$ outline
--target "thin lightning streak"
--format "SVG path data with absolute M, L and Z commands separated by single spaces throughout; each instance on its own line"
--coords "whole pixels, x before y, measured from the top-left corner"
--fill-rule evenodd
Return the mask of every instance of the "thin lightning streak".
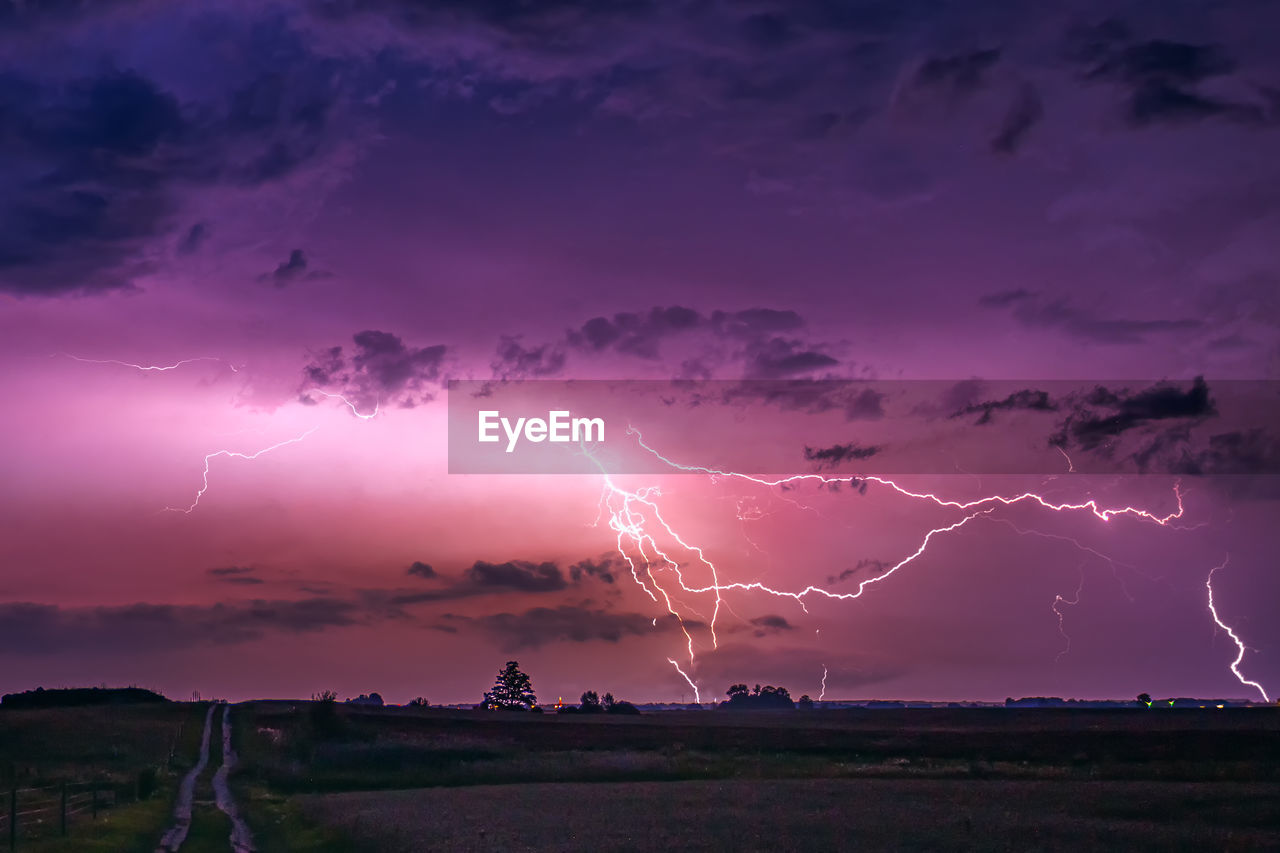
M 253 460 L 260 456 L 283 447 L 301 442 L 320 428 L 315 426 L 301 435 L 278 443 L 249 454 L 236 451 L 220 450 L 205 455 L 202 477 L 202 485 L 190 506 L 184 509 L 179 507 L 166 507 L 161 511 L 189 514 L 195 510 L 209 486 L 210 461 L 214 458 L 222 456 Z
M 1112 573 L 1125 597 L 1132 603 L 1135 599 L 1129 591 L 1123 578 L 1118 571 L 1118 567 L 1122 566 L 1151 580 L 1150 576 L 1141 573 L 1131 564 L 1118 561 L 1111 557 L 1090 547 L 1084 545 L 1074 538 L 1064 535 L 1047 533 L 1037 530 L 1020 528 L 1010 520 L 1001 518 L 991 520 L 1003 524 L 1013 529 L 1019 536 L 1034 536 L 1066 542 L 1083 552 L 1096 556 L 1111 566 Z
M 1066 599 L 1060 594 L 1056 594 L 1051 609 L 1058 617 L 1058 632 L 1065 642 L 1065 646 L 1055 657 L 1055 664 L 1071 651 L 1071 638 L 1065 629 L 1065 615 L 1059 608 L 1060 603 L 1072 606 L 1078 605 L 1083 588 L 1084 580 L 1083 568 L 1081 565 L 1081 571 L 1077 587 L 1073 599 Z
M 1064 458 L 1068 464 L 1068 473 L 1074 473 L 1075 471 L 1073 462 L 1070 457 L 1063 448 L 1057 445 L 1054 445 L 1057 450 Z
M 1230 666 L 1232 672 L 1241 684 L 1252 687 L 1258 691 L 1265 702 L 1270 702 L 1267 692 L 1259 682 L 1246 679 L 1239 670 L 1239 666 L 1243 659 L 1247 648 L 1231 627 L 1225 624 L 1219 616 L 1216 610 L 1213 597 L 1212 578 L 1215 572 L 1226 567 L 1229 561 L 1229 553 L 1222 563 L 1210 570 L 1205 585 L 1208 591 L 1208 608 L 1217 627 L 1225 631 L 1237 647 L 1237 656 Z
M 165 372 L 174 370 L 188 364 L 205 361 L 212 361 L 227 364 L 233 372 L 238 372 L 236 366 L 221 358 L 208 356 L 188 358 L 166 365 L 145 365 L 114 359 L 92 359 L 80 357 L 69 353 L 55 353 L 54 357 L 61 355 L 79 362 L 94 364 L 112 364 L 131 368 L 143 372 Z
M 343 395 L 322 391 L 318 389 L 310 389 L 316 393 L 331 398 L 335 398 L 341 401 L 350 408 L 353 414 L 358 418 L 365 420 L 370 420 L 378 415 L 380 407 L 380 400 L 375 402 L 375 407 L 372 413 L 361 413 L 355 405 Z
M 823 674 L 820 687 L 820 692 L 817 701 L 823 701 L 825 695 L 828 673 L 828 669 L 825 664 L 823 667 Z
M 696 704 L 701 704 L 699 688 L 687 674 L 682 670 L 680 666 L 675 660 L 668 658 L 668 661 L 684 679 L 694 691 L 695 701 Z
M 1034 492 L 1025 492 L 1013 497 L 994 495 L 965 502 L 945 499 L 931 493 L 919 493 L 911 491 L 890 480 L 875 476 L 859 477 L 860 482 L 874 482 L 888 487 L 907 497 L 930 501 L 940 506 L 966 510 L 988 504 L 997 503 L 1008 506 L 1024 501 L 1031 501 L 1053 511 L 1088 510 L 1101 521 L 1110 521 L 1114 516 L 1131 515 L 1153 521 L 1163 527 L 1184 514 L 1180 483 L 1173 486 L 1178 509 L 1164 516 L 1158 516 L 1146 510 L 1131 506 L 1103 509 L 1093 499 L 1077 504 L 1055 504 Z M 676 463 L 647 445 L 639 431 L 629 425 L 628 432 L 635 435 L 641 447 L 675 469 L 703 473 L 713 476 L 740 479 L 771 487 L 808 480 L 816 481 L 825 484 L 844 481 L 851 478 L 832 478 L 817 474 L 798 474 L 774 480 L 756 477 L 742 473 Z

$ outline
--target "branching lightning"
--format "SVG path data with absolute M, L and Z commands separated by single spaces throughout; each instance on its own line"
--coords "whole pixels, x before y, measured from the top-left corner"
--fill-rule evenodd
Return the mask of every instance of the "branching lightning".
M 313 427 L 302 434 L 293 438 L 285 440 L 251 453 L 226 450 L 218 450 L 205 455 L 202 476 L 202 484 L 193 501 L 187 508 L 175 507 L 164 507 L 163 512 L 179 512 L 189 514 L 195 510 L 203 496 L 209 487 L 209 476 L 211 460 L 222 456 L 252 460 L 271 452 L 289 445 L 300 443 L 320 428 Z
M 728 608 L 723 595 L 733 592 L 755 592 L 793 600 L 807 613 L 806 599 L 813 597 L 836 601 L 859 599 L 870 587 L 885 580 L 923 555 L 936 537 L 959 530 L 976 519 L 989 518 L 998 507 L 1030 502 L 1053 512 L 1086 511 L 1105 523 L 1123 515 L 1165 526 L 1184 515 L 1183 494 L 1178 483 L 1172 488 L 1177 509 L 1162 515 L 1137 506 L 1103 507 L 1095 500 L 1058 503 L 1032 491 L 1010 496 L 994 494 L 972 500 L 954 500 L 932 493 L 914 491 L 884 477 L 837 477 L 808 473 L 772 478 L 675 462 L 646 444 L 639 430 L 629 427 L 639 446 L 674 470 L 704 474 L 713 479 L 730 479 L 781 490 L 807 481 L 822 486 L 846 482 L 864 491 L 867 484 L 882 486 L 905 497 L 963 513 L 962 517 L 927 531 L 915 550 L 858 584 L 856 591 L 838 592 L 812 584 L 799 589 L 780 589 L 760 581 L 720 581 L 720 569 L 702 547 L 687 540 L 664 515 L 659 504 L 662 493 L 659 487 L 651 486 L 630 490 L 620 486 L 601 466 L 604 482 L 597 523 L 603 518 L 616 536 L 616 550 L 629 567 L 633 579 L 653 602 L 662 604 L 677 620 L 685 639 L 685 655 L 691 667 L 697 665 L 694 637 L 676 605 L 678 593 L 714 596 L 714 606 L 706 626 L 712 650 L 718 648 L 717 621 L 722 608 Z M 1064 632 L 1059 604 L 1075 604 L 1079 599 L 1079 589 L 1073 601 L 1059 595 L 1052 606 L 1069 649 L 1070 639 Z M 709 582 L 686 581 L 686 574 L 692 566 L 709 574 Z M 1065 540 L 1115 565 L 1110 558 L 1068 537 L 1041 534 Z M 697 693 L 696 682 L 675 659 L 667 660 Z M 673 542 L 689 557 L 684 564 L 658 540 Z M 749 520 L 740 510 L 739 521 Z M 674 577 L 674 586 L 662 582 Z M 826 669 L 824 665 L 823 695 L 825 691 Z
M 1212 568 L 1207 576 L 1205 584 L 1208 592 L 1208 608 L 1212 618 L 1218 628 L 1227 633 L 1237 648 L 1237 655 L 1230 667 L 1233 674 L 1241 684 L 1256 689 L 1262 697 L 1265 702 L 1270 702 L 1268 694 L 1260 683 L 1245 678 L 1239 670 L 1239 666 L 1243 660 L 1247 648 L 1232 628 L 1223 622 L 1216 610 L 1213 595 L 1212 579 L 1215 572 L 1226 567 L 1229 561 L 1229 554 L 1222 563 Z

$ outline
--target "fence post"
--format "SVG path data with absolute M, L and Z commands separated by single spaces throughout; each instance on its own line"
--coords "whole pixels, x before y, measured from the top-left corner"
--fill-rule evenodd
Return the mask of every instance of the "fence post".
M 64 838 L 67 834 L 67 784 L 64 780 L 61 784 L 60 830 L 60 833 Z
M 17 831 L 17 789 L 15 784 L 11 789 L 9 815 L 9 848 L 11 852 L 16 849 Z

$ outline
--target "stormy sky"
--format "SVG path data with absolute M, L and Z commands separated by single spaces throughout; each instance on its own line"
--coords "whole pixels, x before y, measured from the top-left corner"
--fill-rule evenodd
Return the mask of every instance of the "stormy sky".
M 1280 371 L 1280 68 L 1273 46 L 1280 10 L 1268 2 L 1065 2 L 1049 10 L 1008 2 L 577 2 L 354 0 L 0 3 L 0 691 L 108 681 L 237 698 L 379 691 L 390 700 L 477 701 L 503 662 L 517 657 L 543 700 L 596 688 L 639 701 L 687 699 L 718 696 L 734 681 L 771 683 L 826 697 L 1001 698 L 1010 695 L 1259 695 L 1229 670 L 1238 648 L 1210 617 L 1205 582 L 1212 568 L 1216 610 L 1248 647 L 1238 666 L 1245 676 L 1280 691 L 1275 523 L 1280 452 L 1272 417 Z M 448 382 L 647 380 L 657 397 L 637 418 L 665 458 L 694 468 L 731 458 L 759 473 L 818 473 L 842 481 L 774 484 L 673 470 L 559 475 L 449 473 Z M 858 477 L 874 472 L 954 503 L 1034 491 L 1053 505 L 1138 506 L 1157 518 L 994 502 L 965 511 Z M 818 587 L 841 594 L 917 552 L 928 533 L 974 516 L 854 600 L 769 594 Z M 611 524 L 627 494 L 647 525 L 671 525 L 637 547 Z

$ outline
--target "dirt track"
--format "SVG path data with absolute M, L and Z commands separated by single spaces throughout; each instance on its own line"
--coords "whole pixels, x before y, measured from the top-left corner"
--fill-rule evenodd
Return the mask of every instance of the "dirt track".
M 186 774 L 180 784 L 177 798 L 174 809 L 174 823 L 165 833 L 157 847 L 157 853 L 175 853 L 185 841 L 190 828 L 195 788 L 199 778 L 207 767 L 209 757 L 213 716 L 217 706 L 211 705 L 206 715 L 198 760 L 196 765 Z
M 164 834 L 156 849 L 158 853 L 178 853 L 187 838 L 191 826 L 196 788 L 209 763 L 214 713 L 219 705 L 211 705 L 206 715 L 198 761 L 181 781 L 174 809 L 174 823 Z M 222 734 L 222 764 L 213 774 L 212 783 L 217 807 L 230 819 L 233 828 L 228 842 L 232 853 L 254 853 L 252 834 L 238 811 L 229 786 L 229 775 L 236 765 L 237 757 L 232 747 L 230 715 L 231 707 L 223 703 L 221 728 Z

